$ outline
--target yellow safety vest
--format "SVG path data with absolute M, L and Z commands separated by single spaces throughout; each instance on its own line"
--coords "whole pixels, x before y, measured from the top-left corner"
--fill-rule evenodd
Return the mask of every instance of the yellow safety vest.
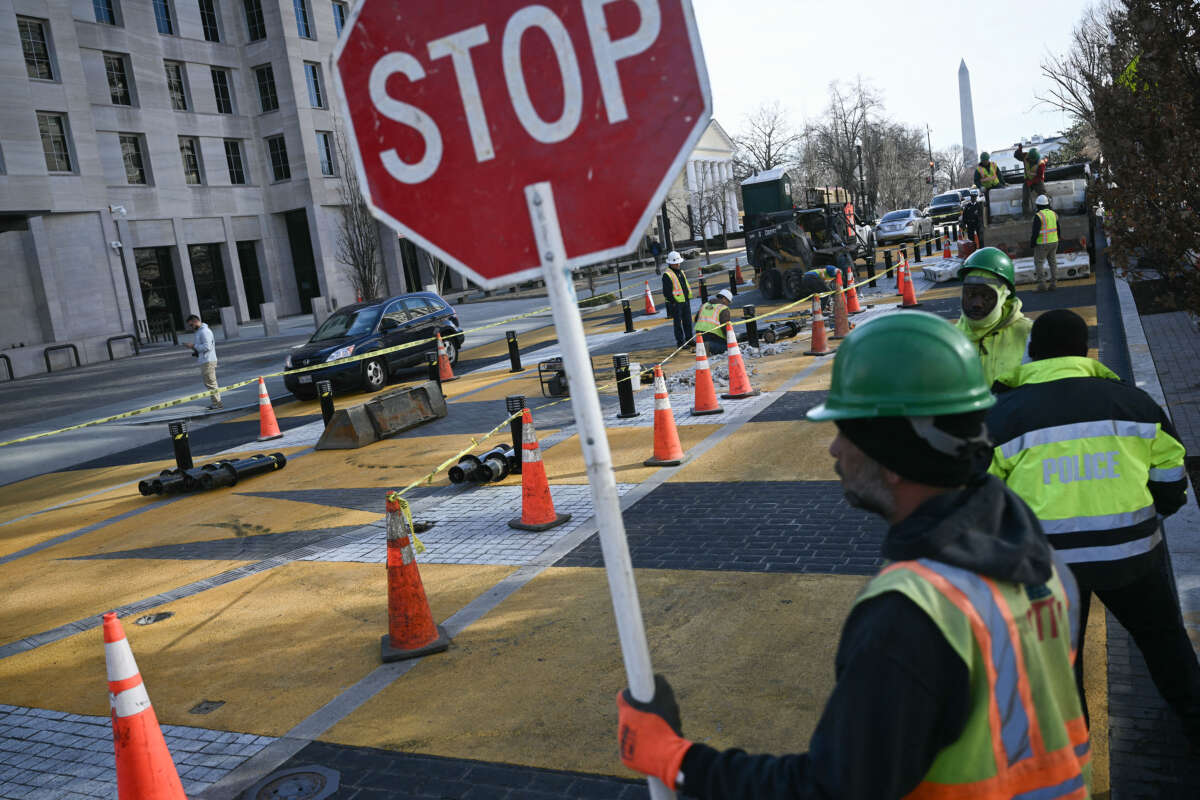
M 998 168 L 995 162 L 989 161 L 986 168 L 982 165 L 977 165 L 975 173 L 979 176 L 982 187 L 986 189 L 994 188 L 1000 184 L 998 173 Z
M 1038 211 L 1037 214 L 1041 222 L 1041 228 L 1035 243 L 1041 245 L 1055 243 L 1059 242 L 1057 223 L 1057 215 L 1049 208 Z
M 1035 586 L 999 581 L 931 559 L 892 563 L 870 582 L 855 604 L 888 592 L 898 592 L 924 610 L 968 668 L 971 709 L 960 737 L 940 751 L 918 786 L 907 795 L 907 800 L 943 800 L 968 797 L 974 800 L 1011 800 L 1017 796 L 1053 800 L 1085 800 L 1091 773 L 1089 738 L 1072 673 L 1078 632 L 1077 596 L 1069 569 L 1058 557 L 1049 582 Z
M 1026 183 L 1033 183 L 1036 179 L 1037 169 L 1040 162 L 1033 162 L 1032 166 L 1027 159 L 1024 163 L 1024 172 Z
M 686 275 L 681 272 L 677 274 L 674 269 L 668 268 L 666 272 L 672 284 L 672 300 L 677 303 L 681 303 L 690 298 L 691 294 L 690 285 Z M 679 279 L 682 275 L 682 283 Z
M 720 316 L 722 311 L 726 308 L 724 305 L 716 303 L 710 301 L 704 304 L 700 309 L 694 329 L 697 334 L 711 333 L 719 335 L 722 333 L 722 326 L 720 322 Z

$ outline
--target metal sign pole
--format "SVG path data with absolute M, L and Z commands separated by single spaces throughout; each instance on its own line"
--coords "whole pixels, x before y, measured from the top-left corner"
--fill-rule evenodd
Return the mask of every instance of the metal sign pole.
M 588 474 L 625 668 L 631 692 L 636 699 L 648 702 L 654 695 L 653 672 L 619 502 L 610 454 L 580 313 L 577 304 L 551 186 L 547 181 L 526 186 L 524 190 L 556 328 L 572 394 L 571 399 Z M 652 776 L 648 781 L 652 800 L 673 800 L 674 792 Z

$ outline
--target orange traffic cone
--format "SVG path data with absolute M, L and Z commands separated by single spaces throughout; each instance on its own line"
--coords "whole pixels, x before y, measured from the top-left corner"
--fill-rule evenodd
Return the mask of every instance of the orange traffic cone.
M 257 438 L 258 442 L 281 438 L 282 436 L 263 378 L 259 376 L 259 394 L 260 434 Z
M 696 352 L 694 404 L 691 412 L 693 416 L 709 415 L 723 413 L 724 409 L 719 405 L 706 353 L 703 336 L 696 336 Z
M 846 308 L 849 314 L 863 313 L 856 290 L 856 281 L 852 265 L 849 269 L 848 287 L 846 291 L 846 297 L 847 301 Z
M 654 423 L 653 427 L 654 449 L 652 457 L 643 462 L 645 466 L 674 466 L 682 463 L 684 455 L 680 442 L 661 366 L 655 365 L 653 369 L 655 398 Z
M 814 355 L 821 356 L 829 354 L 826 331 L 819 297 L 813 296 L 810 351 L 805 351 L 805 355 Z
M 901 249 L 899 260 L 896 267 L 896 279 L 897 283 L 896 290 L 897 295 L 903 295 L 904 279 L 904 272 L 907 268 L 908 264 L 907 252 Z
M 915 291 L 910 269 L 906 261 L 903 267 L 903 271 L 904 281 L 902 293 L 903 299 L 900 308 L 913 308 L 920 305 L 915 298 Z
M 439 375 L 438 380 L 441 383 L 457 380 L 452 370 L 445 347 L 441 337 L 440 332 L 436 332 L 437 346 L 438 370 Z
M 645 306 L 644 313 L 648 315 L 652 315 L 656 313 L 656 311 L 648 281 L 645 281 Z
M 952 257 L 952 255 L 949 237 L 947 236 L 945 240 L 942 255 L 942 259 L 948 259 Z
M 450 643 L 450 638 L 443 628 L 435 624 L 415 559 L 411 518 L 406 504 L 395 492 L 387 494 L 386 505 L 387 556 L 386 562 L 387 580 L 388 633 L 381 637 L 381 658 L 385 663 L 417 657 L 446 650 Z
M 557 514 L 552 499 L 539 445 L 529 409 L 524 409 L 522 417 L 522 515 L 509 521 L 508 525 L 515 529 L 530 531 L 544 531 L 565 523 L 571 518 L 571 514 Z
M 735 256 L 735 279 L 737 285 L 741 285 L 745 283 L 742 273 L 740 264 L 739 259 Z
M 727 365 L 729 377 L 729 391 L 721 396 L 725 399 L 741 399 L 758 395 L 760 393 L 752 387 L 745 367 L 738 342 L 731 323 L 726 323 L 727 354 Z
M 834 320 L 834 332 L 831 338 L 836 339 L 842 339 L 848 334 L 852 327 L 849 322 L 842 287 L 841 273 L 839 269 L 835 282 L 836 290 L 833 296 Z
M 119 800 L 186 800 L 186 796 L 122 626 L 115 612 L 103 614 L 103 628 Z

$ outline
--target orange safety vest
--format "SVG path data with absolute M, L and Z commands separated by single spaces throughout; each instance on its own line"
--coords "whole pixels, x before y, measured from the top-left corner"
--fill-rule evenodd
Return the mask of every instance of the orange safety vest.
M 968 668 L 971 709 L 960 737 L 939 752 L 920 784 L 906 797 L 912 800 L 1011 800 L 1017 797 L 1044 800 L 1084 800 L 1089 797 L 1090 743 L 1072 671 L 1078 630 L 1077 596 L 1066 587 L 1074 583 L 1068 567 L 1055 553 L 1055 568 L 1048 583 L 1033 587 L 995 580 L 930 558 L 892 563 L 870 582 L 856 603 L 893 591 L 903 594 L 930 617 Z
M 675 270 L 668 267 L 666 273 L 669 277 L 672 287 L 672 300 L 677 303 L 681 303 L 688 299 L 691 295 L 690 285 L 686 275 L 681 271 L 677 274 Z M 682 284 L 680 279 L 682 276 Z
M 1038 244 L 1045 244 L 1056 243 L 1059 241 L 1057 224 L 1057 214 L 1050 209 L 1044 209 L 1036 212 L 1041 222 L 1041 227 L 1036 242 Z

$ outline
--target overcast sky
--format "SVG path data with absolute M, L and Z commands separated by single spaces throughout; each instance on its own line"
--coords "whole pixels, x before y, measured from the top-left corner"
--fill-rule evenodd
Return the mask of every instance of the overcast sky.
M 1064 114 L 1036 102 L 1049 86 L 1039 67 L 1046 55 L 1066 53 L 1073 28 L 1090 2 L 1073 0 L 1033 3 L 889 0 L 693 0 L 712 89 L 715 117 L 732 136 L 741 128 L 744 116 L 764 102 L 779 100 L 797 124 L 824 111 L 831 80 L 853 81 L 859 75 L 881 94 L 888 116 L 910 125 L 930 125 L 934 150 L 962 142 L 957 84 L 960 59 L 965 59 L 970 72 L 977 140 L 980 149 L 1000 149 L 1032 134 L 1053 135 L 1070 124 Z

